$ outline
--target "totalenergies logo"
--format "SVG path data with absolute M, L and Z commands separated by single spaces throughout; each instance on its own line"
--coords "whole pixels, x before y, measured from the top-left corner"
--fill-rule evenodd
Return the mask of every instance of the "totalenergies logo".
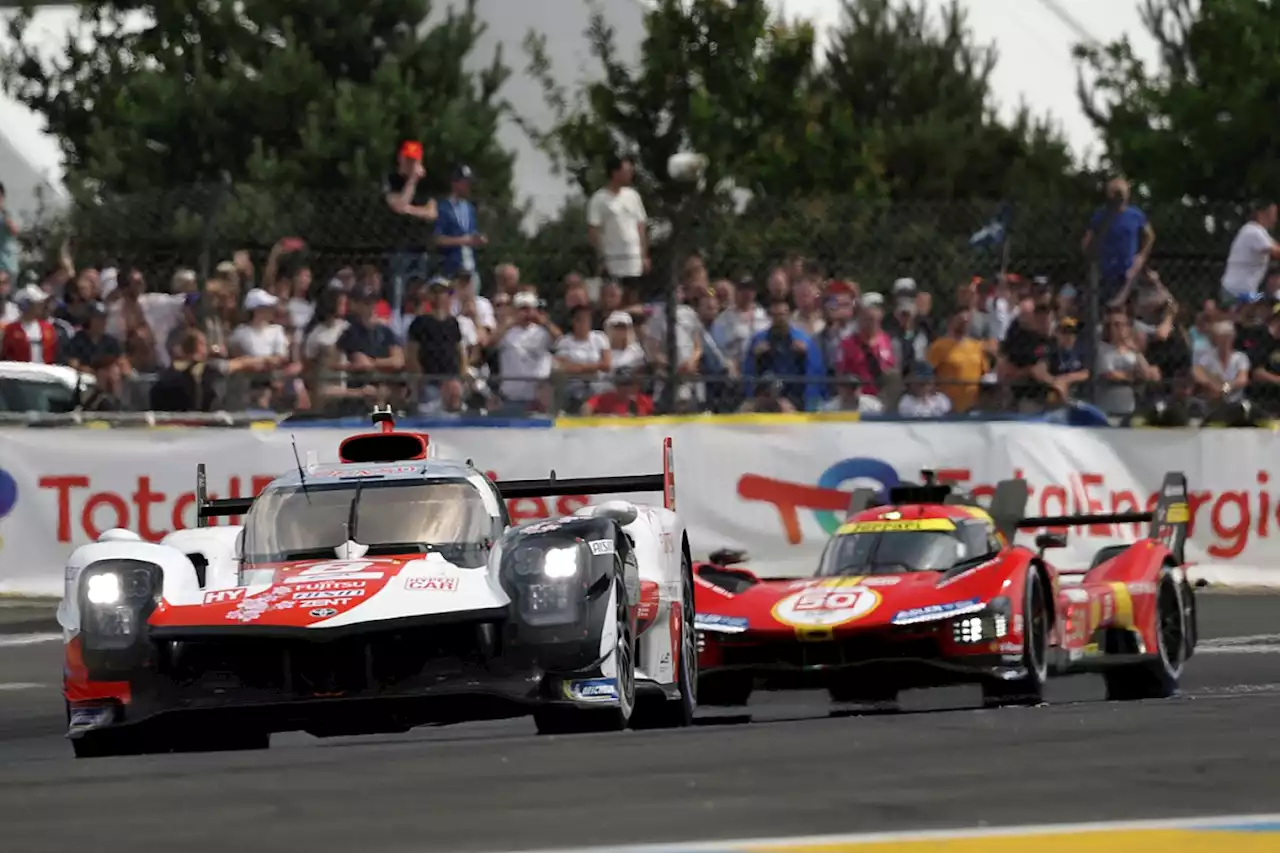
M 738 485 L 738 494 L 743 500 L 768 502 L 776 505 L 788 542 L 799 545 L 803 539 L 799 511 L 809 510 L 820 527 L 829 535 L 836 531 L 848 509 L 852 490 L 859 488 L 874 488 L 880 499 L 886 499 L 888 490 L 901 482 L 896 469 L 883 460 L 859 457 L 840 461 L 825 470 L 814 485 L 775 479 L 754 474 L 742 475 Z
M 16 480 L 6 471 L 0 468 L 0 521 L 8 516 L 16 506 L 18 498 L 18 489 Z M 0 551 L 4 546 L 4 538 L 0 534 Z

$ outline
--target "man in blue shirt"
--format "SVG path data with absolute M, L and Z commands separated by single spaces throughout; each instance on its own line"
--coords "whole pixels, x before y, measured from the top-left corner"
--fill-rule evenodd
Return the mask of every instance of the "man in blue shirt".
M 473 172 L 468 166 L 462 165 L 453 172 L 451 194 L 438 205 L 438 216 L 435 227 L 436 246 L 441 262 L 440 272 L 446 277 L 453 278 L 463 269 L 477 275 L 475 249 L 487 245 L 488 240 L 478 229 L 475 207 L 470 200 Z
M 755 334 L 750 341 L 745 352 L 742 371 L 745 382 L 744 392 L 748 397 L 754 393 L 754 377 L 771 374 L 783 380 L 782 393 L 801 411 L 816 411 L 823 399 L 825 369 L 821 349 L 811 337 L 791 324 L 791 305 L 785 298 L 772 301 L 769 307 L 770 327 Z
M 1155 233 L 1143 210 L 1129 204 L 1130 186 L 1123 178 L 1114 178 L 1108 184 L 1107 192 L 1109 204 L 1094 213 L 1082 242 L 1083 250 L 1088 254 L 1096 238 L 1101 240 L 1097 248 L 1097 259 L 1099 266 L 1099 303 L 1122 306 L 1129 298 L 1133 282 L 1148 260 L 1155 242 Z M 1100 233 L 1109 221 L 1105 236 Z

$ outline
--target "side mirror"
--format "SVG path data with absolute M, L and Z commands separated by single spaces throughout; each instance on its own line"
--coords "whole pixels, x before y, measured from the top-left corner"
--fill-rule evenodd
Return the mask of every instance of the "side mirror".
M 1037 536 L 1035 540 L 1036 548 L 1042 551 L 1055 548 L 1064 548 L 1067 544 L 1067 535 L 1064 533 L 1044 533 Z
M 713 564 L 724 567 L 741 564 L 747 561 L 747 553 L 742 550 L 725 548 L 715 551 L 709 555 L 709 561 Z

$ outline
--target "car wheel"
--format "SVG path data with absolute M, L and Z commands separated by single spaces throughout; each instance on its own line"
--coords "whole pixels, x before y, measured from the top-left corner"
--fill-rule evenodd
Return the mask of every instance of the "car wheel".
M 1156 626 L 1157 651 L 1153 659 L 1103 672 L 1108 701 L 1129 701 L 1158 698 L 1168 698 L 1177 694 L 1181 675 L 1187 654 L 1187 613 L 1181 588 L 1167 572 L 1162 575 L 1157 593 Z
M 1038 572 L 1033 569 L 1028 569 L 1024 606 L 1024 635 L 1022 661 L 1023 676 L 1013 680 L 991 680 L 983 685 L 983 700 L 986 707 L 997 707 L 1041 704 L 1044 700 L 1044 689 L 1047 682 L 1050 616 L 1048 593 L 1044 588 Z
M 539 734 L 569 734 L 589 732 L 620 731 L 629 727 L 635 707 L 635 632 L 623 582 L 618 579 L 615 591 L 616 605 L 614 614 L 617 640 L 614 651 L 618 699 L 617 706 L 596 708 L 561 705 L 545 705 L 534 710 L 534 720 Z
M 686 554 L 682 563 L 682 592 L 679 649 L 675 681 L 680 693 L 679 698 L 669 699 L 640 700 L 632 720 L 632 728 L 645 729 L 685 727 L 692 724 L 698 701 L 697 637 L 694 625 L 695 615 L 694 586 L 692 568 L 689 558 Z

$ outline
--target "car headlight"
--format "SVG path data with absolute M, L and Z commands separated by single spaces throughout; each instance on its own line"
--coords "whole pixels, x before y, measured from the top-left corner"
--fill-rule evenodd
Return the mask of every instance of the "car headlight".
M 558 542 L 527 542 L 510 546 L 503 552 L 501 571 L 512 586 L 512 596 L 518 603 L 519 612 L 524 622 L 535 627 L 570 624 L 579 621 L 585 595 L 587 557 L 583 543 L 566 544 L 561 538 Z
M 132 644 L 160 597 L 162 573 L 158 565 L 126 560 L 117 560 L 94 565 L 85 571 L 82 578 L 82 628 L 90 645 L 101 648 L 126 648 Z
M 953 621 L 953 637 L 957 643 L 970 644 L 997 640 L 1008 635 L 1010 603 L 1006 597 L 1001 596 L 993 600 L 984 611 L 978 614 L 962 617 Z
M 546 551 L 543 558 L 543 574 L 548 578 L 571 578 L 579 572 L 580 548 L 576 546 L 570 547 L 556 548 Z

